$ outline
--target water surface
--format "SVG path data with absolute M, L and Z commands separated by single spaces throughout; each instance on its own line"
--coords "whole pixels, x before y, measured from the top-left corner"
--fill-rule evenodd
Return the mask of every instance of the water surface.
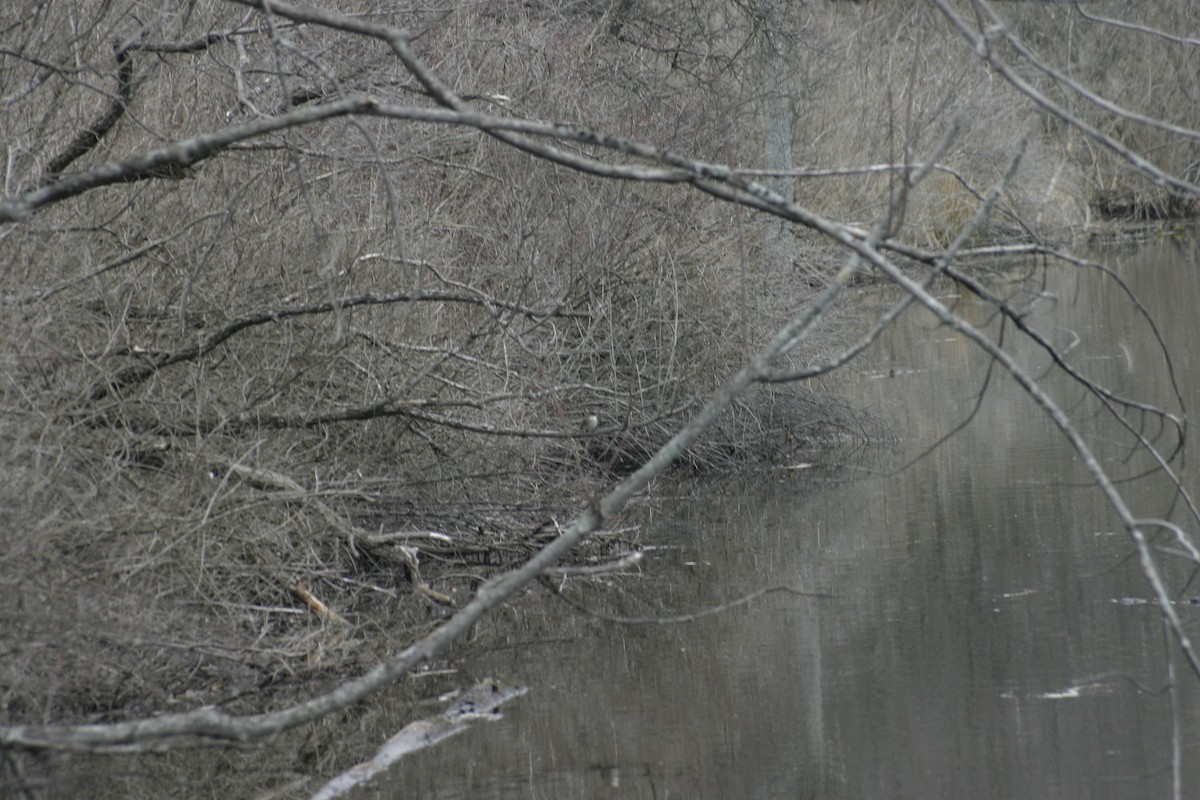
M 567 581 L 565 590 L 606 614 L 642 615 L 683 613 L 777 584 L 833 596 L 819 599 L 777 593 L 723 614 L 683 625 L 614 626 L 559 605 L 518 604 L 487 625 L 506 631 L 506 643 L 466 666 L 474 674 L 499 673 L 533 687 L 505 716 L 405 762 L 382 787 L 383 797 L 853 798 L 1140 798 L 1169 796 L 1169 725 L 1162 627 L 1124 533 L 1059 433 L 1013 381 L 992 371 L 978 350 L 918 311 L 906 316 L 839 387 L 859 405 L 879 411 L 896 440 L 804 470 L 769 470 L 734 480 L 678 481 L 657 485 L 639 537 L 654 549 L 638 571 L 602 582 Z M 1085 270 L 1057 270 L 1030 291 L 1014 281 L 997 287 L 1033 308 L 1029 320 L 1082 370 L 1117 392 L 1169 404 L 1170 380 L 1152 334 L 1115 284 Z M 1189 248 L 1165 243 L 1109 257 L 1156 318 L 1173 349 L 1183 397 L 1200 397 L 1192 320 L 1200 300 Z M 1148 460 L 1129 456 L 1129 436 L 1061 375 L 1046 373 L 1046 384 L 1080 421 L 1115 477 L 1136 476 Z M 1166 517 L 1178 512 L 1163 481 L 1151 477 L 1122 487 L 1139 515 Z M 1195 629 L 1200 610 L 1187 603 L 1186 566 L 1177 561 L 1167 572 L 1186 624 Z M 997 333 L 990 307 L 943 293 L 962 316 Z M 1185 786 L 1200 788 L 1195 735 L 1184 742 Z M 864 316 L 876 313 L 894 298 L 883 290 L 863 290 L 857 300 Z M 1027 366 L 1041 375 L 1051 361 L 1006 333 Z M 1184 730 L 1197 731 L 1195 681 L 1186 678 Z M 933 452 L 917 456 L 966 421 L 966 426 Z

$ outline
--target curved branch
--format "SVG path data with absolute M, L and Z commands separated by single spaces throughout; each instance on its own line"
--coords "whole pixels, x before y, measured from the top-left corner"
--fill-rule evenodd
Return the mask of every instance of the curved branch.
M 58 156 L 54 157 L 49 163 L 42 181 L 43 186 L 57 180 L 59 173 L 76 160 L 94 149 L 125 114 L 132 99 L 134 85 L 132 80 L 133 68 L 131 52 L 134 48 L 134 42 L 118 42 L 113 45 L 114 54 L 117 65 L 117 89 L 107 108 L 93 124 L 77 134 Z
M 143 381 L 160 370 L 172 365 L 198 359 L 244 330 L 289 318 L 322 314 L 361 306 L 384 305 L 408 302 L 439 302 L 500 307 L 534 318 L 586 316 L 556 308 L 542 312 L 516 303 L 488 298 L 477 293 L 469 294 L 427 291 L 422 293 L 404 292 L 360 295 L 300 305 L 276 307 L 251 313 L 229 323 L 197 344 L 151 359 L 146 363 L 129 366 L 94 386 L 85 396 L 91 403 Z M 108 355 L 129 354 L 130 351 L 117 351 Z

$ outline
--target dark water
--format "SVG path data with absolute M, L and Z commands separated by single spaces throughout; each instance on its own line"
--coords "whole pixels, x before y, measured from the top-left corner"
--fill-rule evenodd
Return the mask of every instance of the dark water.
M 878 409 L 897 438 L 893 446 L 838 456 L 814 469 L 770 471 L 732 481 L 659 485 L 639 534 L 654 549 L 639 571 L 601 583 L 567 582 L 567 591 L 598 610 L 629 615 L 682 613 L 775 584 L 833 595 L 822 600 L 778 593 L 703 621 L 671 626 L 623 626 L 597 621 L 564 607 L 505 611 L 508 642 L 468 668 L 476 674 L 498 673 L 533 687 L 498 723 L 486 724 L 405 762 L 378 787 L 384 797 L 873 798 L 1135 798 L 1170 797 L 1170 725 L 1162 625 L 1127 539 L 1061 436 L 1011 379 L 990 372 L 980 352 L 919 312 L 908 315 L 840 388 L 860 406 Z M 1029 319 L 1081 369 L 1119 393 L 1172 405 L 1168 375 L 1149 329 L 1115 285 L 1087 271 L 1058 269 L 1050 275 Z M 1196 316 L 1200 301 L 1192 247 L 1166 243 L 1107 255 L 1161 324 L 1176 357 L 1176 376 L 1185 400 L 1200 397 Z M 1136 476 L 1148 460 L 1129 454 L 1130 437 L 1061 376 L 1046 376 L 1057 398 L 1079 419 L 1114 476 Z M 1184 671 L 1184 793 L 1200 793 L 1198 693 Z M 1123 490 L 1139 516 L 1183 518 L 1160 477 L 1126 483 Z M 1165 570 L 1186 625 L 1196 634 L 1200 611 L 1185 600 L 1200 593 L 1182 560 L 1168 558 Z M 989 324 L 991 309 L 963 299 L 956 310 L 980 326 Z M 857 298 L 865 315 L 880 311 L 890 296 L 869 290 Z M 969 424 L 946 443 L 901 471 L 896 470 L 970 417 Z M 1050 361 L 1008 335 L 1032 369 L 1046 369 Z M 1028 304 L 1032 297 L 1015 281 L 997 288 Z

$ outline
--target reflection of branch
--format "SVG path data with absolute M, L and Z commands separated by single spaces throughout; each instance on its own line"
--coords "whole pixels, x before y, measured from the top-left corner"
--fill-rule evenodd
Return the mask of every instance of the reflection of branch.
M 1186 432 L 1184 420 L 1162 408 L 1118 395 L 1087 378 L 1068 362 L 1053 344 L 1029 325 L 1024 314 L 1010 305 L 1002 298 L 990 292 L 982 283 L 958 270 L 949 267 L 945 273 L 959 284 L 995 307 L 1053 360 L 1056 365 L 1075 381 L 1100 398 L 1105 404 L 1114 403 L 1124 407 L 1152 414 L 1168 421 L 1176 429 L 1178 436 L 1178 447 L 1182 447 Z M 1130 301 L 1138 309 L 1149 326 L 1165 358 L 1176 400 L 1184 408 L 1184 399 L 1176 381 L 1173 362 L 1169 357 L 1165 342 L 1152 317 L 1120 278 L 1111 272 L 1106 272 L 1109 278 L 1115 281 Z M 1124 418 L 1113 412 L 1119 420 Z
M 1049 394 L 1016 360 L 1014 356 L 993 342 L 980 330 L 952 312 L 949 308 L 884 258 L 876 257 L 871 261 L 892 280 L 913 296 L 942 323 L 977 345 L 1005 369 L 1048 416 L 1068 441 L 1113 509 L 1119 516 L 1138 553 L 1142 572 L 1153 590 L 1163 620 L 1169 627 L 1195 675 L 1200 676 L 1200 658 L 1174 607 L 1144 530 L 1146 522 L 1136 517 L 1085 439 L 1068 416 Z
M 1127 477 L 1122 480 L 1128 483 L 1156 470 L 1161 470 L 1172 483 L 1186 505 L 1193 519 L 1200 523 L 1200 509 L 1171 464 L 1183 450 L 1187 439 L 1186 415 L 1180 417 L 1160 407 L 1118 395 L 1102 385 L 1086 377 L 1067 361 L 1062 353 L 1040 334 L 1026 323 L 1025 316 L 1001 298 L 992 294 L 977 281 L 953 269 L 946 271 L 952 279 L 995 307 L 1049 356 L 1058 367 L 1097 399 L 1112 416 L 1154 460 L 1157 467 L 1148 469 L 1147 473 Z M 1165 360 L 1175 398 L 1181 409 L 1185 409 L 1184 399 L 1176 379 L 1174 365 L 1161 334 L 1151 315 L 1120 277 L 1104 268 L 1105 275 L 1115 282 L 1149 325 Z M 1169 423 L 1175 429 L 1175 440 L 1172 450 L 1164 455 L 1139 425 L 1135 426 L 1121 409 L 1147 414 Z M 1182 541 L 1186 538 L 1181 528 L 1171 528 Z
M 632 625 L 670 625 L 693 622 L 703 618 L 720 614 L 749 603 L 761 597 L 776 593 L 785 593 L 797 596 L 820 599 L 834 599 L 838 595 L 805 591 L 791 586 L 776 586 L 763 588 L 721 604 L 684 614 L 669 616 L 625 617 L 612 615 L 589 608 L 559 591 L 548 581 L 543 581 L 559 598 L 578 611 L 596 619 L 617 624 Z

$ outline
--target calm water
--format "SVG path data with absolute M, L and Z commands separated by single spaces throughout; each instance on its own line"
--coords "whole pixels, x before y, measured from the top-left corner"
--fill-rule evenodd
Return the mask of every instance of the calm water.
M 475 675 L 495 672 L 533 687 L 498 723 L 483 726 L 403 763 L 379 788 L 384 797 L 873 798 L 1140 798 L 1169 796 L 1169 725 L 1161 625 L 1127 541 L 1060 436 L 1010 379 L 989 374 L 986 359 L 921 313 L 912 313 L 861 364 L 841 391 L 882 414 L 898 439 L 894 446 L 843 456 L 814 470 L 766 472 L 733 481 L 659 485 L 640 532 L 644 544 L 657 546 L 638 573 L 597 585 L 569 584 L 568 589 L 596 609 L 630 615 L 681 613 L 774 584 L 835 595 L 824 600 L 776 594 L 715 617 L 676 626 L 617 626 L 566 609 L 517 604 L 493 630 L 506 630 L 507 643 L 466 667 Z M 1167 403 L 1170 383 L 1149 331 L 1114 285 L 1082 271 L 1055 270 L 1032 320 L 1047 337 L 1070 350 L 1072 362 L 1120 393 Z M 1184 399 L 1200 398 L 1200 373 L 1194 357 L 1200 290 L 1190 246 L 1163 244 L 1109 257 L 1167 332 Z M 1114 475 L 1135 475 L 1146 459 L 1128 459 L 1128 437 L 1063 380 L 1050 376 L 1057 398 L 1082 420 Z M 1198 694 L 1185 676 L 1185 787 L 1200 793 Z M 1171 493 L 1153 477 L 1124 487 L 1138 515 L 1171 515 Z M 970 424 L 942 446 L 901 471 L 897 469 L 973 414 Z M 1183 592 L 1188 573 L 1178 561 L 1166 572 L 1184 597 L 1200 594 L 1200 583 Z M 957 310 L 978 325 L 988 324 L 990 309 L 962 300 Z M 857 299 L 867 315 L 884 308 L 889 296 L 868 290 Z M 1186 625 L 1200 629 L 1200 608 L 1180 602 Z M 1027 345 L 1016 345 L 1030 366 L 1049 365 Z

